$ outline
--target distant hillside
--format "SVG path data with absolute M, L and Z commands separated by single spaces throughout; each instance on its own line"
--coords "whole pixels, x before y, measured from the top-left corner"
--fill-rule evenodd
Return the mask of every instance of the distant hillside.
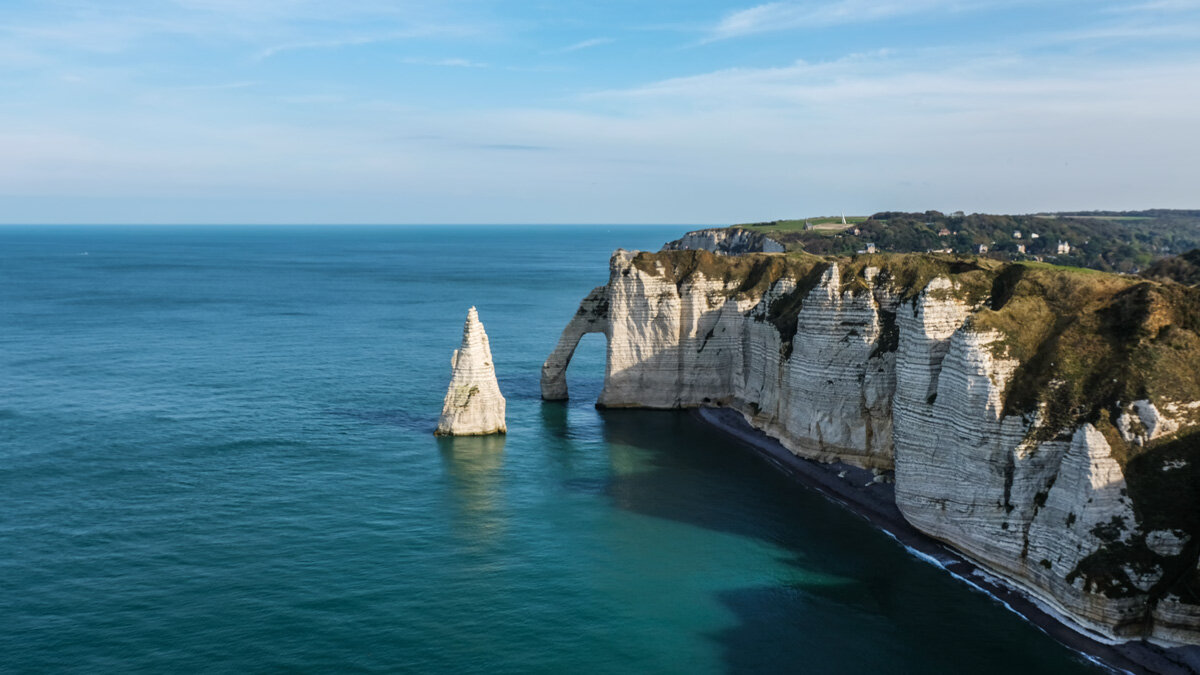
M 1200 285 L 1200 249 L 1194 249 L 1180 255 L 1162 259 L 1152 265 L 1143 272 L 1143 276 L 1157 280 L 1171 280 L 1188 285 Z
M 879 212 L 867 218 L 835 218 L 827 217 L 748 224 L 740 226 L 762 232 L 793 250 L 802 250 L 821 255 L 849 255 L 874 248 L 877 252 L 917 252 L 944 251 L 963 254 L 979 254 L 999 260 L 1042 260 L 1059 264 L 1135 274 L 1166 256 L 1200 247 L 1200 210 L 1154 210 L 1131 212 L 1078 212 L 1028 215 L 944 214 L 935 210 L 923 213 Z

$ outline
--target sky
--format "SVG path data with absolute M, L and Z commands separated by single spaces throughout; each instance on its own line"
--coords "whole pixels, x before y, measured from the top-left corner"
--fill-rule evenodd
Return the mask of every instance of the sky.
M 0 223 L 736 223 L 830 214 L 864 215 L 884 210 L 1014 213 L 1085 209 L 1200 208 L 1200 0 L 783 0 L 761 4 L 707 0 L 414 0 L 5 0 L 0 5 Z

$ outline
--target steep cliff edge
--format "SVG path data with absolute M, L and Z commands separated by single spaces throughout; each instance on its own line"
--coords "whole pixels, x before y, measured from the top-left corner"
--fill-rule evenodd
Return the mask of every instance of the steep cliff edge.
M 897 507 L 910 523 L 1019 585 L 1080 626 L 1113 639 L 1147 638 L 1165 644 L 1200 644 L 1200 291 L 1181 286 L 1045 266 L 928 255 L 861 256 L 841 260 L 801 254 L 718 256 L 705 251 L 615 252 L 608 283 L 589 294 L 543 369 L 543 397 L 566 398 L 565 369 L 581 334 L 601 331 L 608 339 L 606 378 L 598 405 L 662 408 L 727 405 L 801 457 L 895 471 Z
M 690 232 L 678 239 L 666 243 L 661 250 L 704 250 L 725 255 L 739 255 L 758 252 L 773 253 L 782 253 L 786 249 L 783 245 L 762 233 L 738 227 L 710 228 Z

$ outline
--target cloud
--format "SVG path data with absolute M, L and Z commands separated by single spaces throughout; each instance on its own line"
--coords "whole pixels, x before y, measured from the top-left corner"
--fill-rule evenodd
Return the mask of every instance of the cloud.
M 234 82 L 208 84 L 184 85 L 169 88 L 172 90 L 179 91 L 211 91 L 241 89 L 253 87 L 257 86 L 262 83 L 256 81 L 238 81 Z
M 0 26 L 0 41 L 8 51 L 56 57 L 71 52 L 121 53 L 155 48 L 156 38 L 189 38 L 209 48 L 233 45 L 252 49 L 257 59 L 265 59 L 288 51 L 348 47 L 412 39 L 459 38 L 498 33 L 499 27 L 479 20 L 478 14 L 462 12 L 458 3 L 442 3 L 413 0 L 399 4 L 372 0 L 347 0 L 336 4 L 314 0 L 173 0 L 169 1 L 113 0 L 100 10 L 83 3 L 48 3 L 44 6 L 13 9 Z
M 599 37 L 581 41 L 553 51 L 548 53 L 568 53 L 588 49 L 613 43 L 615 40 L 611 38 Z
M 477 62 L 462 58 L 444 58 L 436 59 L 415 57 L 403 58 L 401 62 L 412 65 L 421 65 L 443 67 L 468 68 L 490 68 L 489 64 Z
M 470 147 L 486 150 L 501 151 L 534 152 L 541 152 L 553 150 L 550 146 L 505 143 L 491 143 L 487 144 L 477 144 Z
M 921 120 L 953 120 L 957 125 L 980 124 L 986 119 L 1008 125 L 1022 123 L 1037 125 L 1071 115 L 1111 121 L 1183 115 L 1185 110 L 1200 105 L 1200 92 L 1179 90 L 1178 82 L 1200 81 L 1200 61 L 1176 62 L 1168 59 L 1151 65 L 1100 63 L 1066 57 L 1052 61 L 993 56 L 951 61 L 936 52 L 897 55 L 883 51 L 819 63 L 797 62 L 786 67 L 727 69 L 690 77 L 668 79 L 633 88 L 595 92 L 587 98 L 627 111 L 631 109 L 684 115 L 688 110 L 726 112 L 731 115 L 765 115 L 838 128 L 842 134 L 856 135 L 842 120 L 859 119 L 864 127 L 925 125 Z M 949 126 L 943 131 L 928 127 L 927 132 L 940 137 L 952 133 Z M 1096 137 L 1097 144 L 1119 140 Z M 1147 111 L 1146 100 L 1159 101 Z
M 704 41 L 709 42 L 775 31 L 803 29 L 816 29 L 839 25 L 874 22 L 904 16 L 923 14 L 937 14 L 943 17 L 946 13 L 997 9 L 1012 10 L 1015 6 L 1035 4 L 1027 0 L 1013 0 L 1006 2 L 991 0 L 828 0 L 822 2 L 800 2 L 793 0 L 779 0 L 728 13 L 710 29 Z M 1151 0 L 1132 4 L 1079 2 L 1075 4 L 1085 7 L 1093 3 L 1099 13 L 1142 15 L 1158 15 L 1189 12 L 1200 8 L 1200 0 Z
M 960 9 L 974 4 L 963 0 L 835 0 L 821 3 L 781 1 L 762 4 L 728 14 L 710 30 L 707 40 L 711 41 L 740 37 L 764 32 L 805 28 L 818 28 L 841 24 L 875 21 L 902 15 L 921 13 L 941 9 Z
M 473 29 L 457 26 L 421 26 L 403 30 L 398 30 L 385 33 L 350 35 L 340 36 L 317 40 L 307 40 L 273 45 L 259 51 L 255 56 L 259 59 L 267 59 L 284 52 L 305 50 L 334 49 L 371 45 L 390 42 L 437 37 L 462 37 L 473 33 Z
M 1160 13 L 1185 12 L 1200 9 L 1200 0 L 1153 0 L 1132 5 L 1118 5 L 1107 7 L 1103 11 L 1111 13 Z

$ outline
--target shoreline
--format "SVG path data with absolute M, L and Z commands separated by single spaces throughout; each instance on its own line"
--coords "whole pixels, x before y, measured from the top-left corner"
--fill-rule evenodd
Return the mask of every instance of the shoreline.
M 1025 592 L 990 571 L 983 569 L 949 546 L 922 533 L 908 523 L 895 505 L 893 484 L 874 482 L 875 475 L 872 471 L 840 463 L 823 464 L 794 455 L 775 439 L 749 424 L 741 413 L 731 408 L 692 408 L 691 415 L 799 483 L 818 492 L 864 519 L 894 539 L 915 556 L 940 567 L 959 580 L 990 596 L 1052 638 L 1091 661 L 1111 670 L 1139 675 L 1200 675 L 1200 648 L 1165 649 L 1143 641 L 1116 643 L 1103 642 L 1071 626 L 1066 617 L 1052 613 Z

